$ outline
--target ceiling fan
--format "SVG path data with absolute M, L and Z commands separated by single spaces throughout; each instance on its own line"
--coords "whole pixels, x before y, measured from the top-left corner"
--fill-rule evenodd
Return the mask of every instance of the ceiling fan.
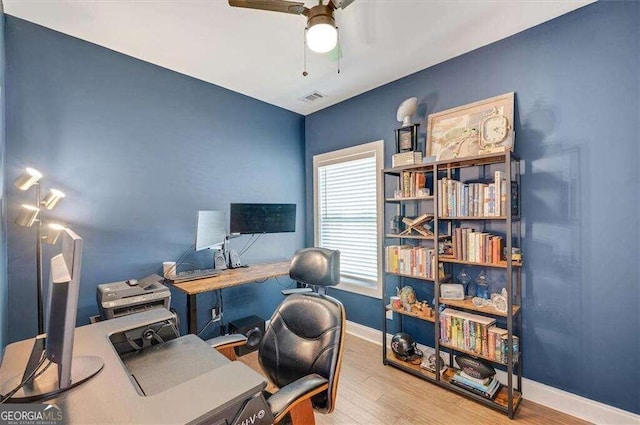
M 344 9 L 355 0 L 328 0 L 327 5 L 323 4 L 323 0 L 319 0 L 319 4 L 311 8 L 305 7 L 303 2 L 299 2 L 282 0 L 228 0 L 230 6 L 264 10 L 306 16 L 307 20 L 306 35 L 306 42 L 310 49 L 318 53 L 325 53 L 334 49 L 337 43 L 337 30 L 333 13 L 337 8 Z

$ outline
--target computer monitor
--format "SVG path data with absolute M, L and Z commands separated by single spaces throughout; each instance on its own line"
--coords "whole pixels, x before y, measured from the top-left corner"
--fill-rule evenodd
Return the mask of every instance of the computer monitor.
M 76 323 L 78 296 L 81 271 L 83 240 L 70 229 L 65 229 L 62 235 L 62 252 L 51 259 L 49 308 L 47 328 L 46 351 L 47 358 L 58 365 L 59 386 L 64 387 L 69 386 L 71 382 L 71 372 L 74 331 Z
M 69 229 L 64 229 L 62 235 L 62 248 L 60 253 L 51 259 L 50 278 L 50 287 L 46 341 L 43 346 L 42 335 L 34 339 L 34 345 L 24 374 L 12 380 L 23 386 L 9 399 L 13 401 L 29 402 L 48 398 L 82 383 L 99 372 L 105 363 L 98 356 L 73 356 L 73 349 L 81 271 L 83 241 L 81 237 Z M 53 368 L 43 367 L 47 359 L 58 367 Z
M 296 204 L 269 204 L 247 203 L 232 203 L 230 207 L 230 233 L 251 234 L 274 233 L 289 232 L 295 232 L 296 210 Z
M 196 251 L 212 248 L 222 249 L 226 239 L 225 213 L 221 211 L 197 211 L 197 222 L 195 248 Z

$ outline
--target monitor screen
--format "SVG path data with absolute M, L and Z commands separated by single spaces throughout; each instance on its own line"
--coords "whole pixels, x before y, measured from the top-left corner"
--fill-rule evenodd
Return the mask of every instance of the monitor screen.
M 291 232 L 295 232 L 296 212 L 296 204 L 280 204 L 232 203 L 230 209 L 230 233 L 251 234 Z
M 221 248 L 225 241 L 226 236 L 225 217 L 225 213 L 221 211 L 197 211 L 197 223 L 195 247 L 196 251 L 212 248 Z

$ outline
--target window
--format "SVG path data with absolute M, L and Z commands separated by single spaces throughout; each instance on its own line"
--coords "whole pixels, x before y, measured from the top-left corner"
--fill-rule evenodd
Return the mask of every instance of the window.
M 383 141 L 374 142 L 314 156 L 314 220 L 315 246 L 339 250 L 341 254 L 341 281 L 338 288 L 364 295 L 382 298 L 381 270 L 382 188 L 381 177 L 384 149 Z

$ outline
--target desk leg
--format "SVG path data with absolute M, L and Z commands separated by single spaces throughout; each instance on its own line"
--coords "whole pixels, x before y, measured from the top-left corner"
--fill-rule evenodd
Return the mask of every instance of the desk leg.
M 192 334 L 197 334 L 197 295 L 187 295 L 187 320 L 188 332 Z

